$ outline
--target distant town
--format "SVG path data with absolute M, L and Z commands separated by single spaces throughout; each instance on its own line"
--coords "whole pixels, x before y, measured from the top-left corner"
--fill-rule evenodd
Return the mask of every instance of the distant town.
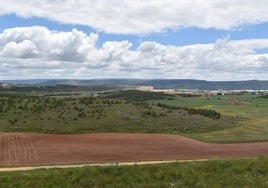
M 202 96 L 208 96 L 225 95 L 229 95 L 248 94 L 260 95 L 264 95 L 268 94 L 268 90 L 220 90 L 222 89 L 216 90 L 208 90 L 190 89 L 159 89 L 155 88 L 152 86 L 137 86 L 136 89 L 140 91 L 159 92 L 165 93 L 168 94 L 178 94 L 183 95 Z
M 198 96 L 206 96 L 229 95 L 240 95 L 244 94 L 263 95 L 267 95 L 268 93 L 267 85 L 268 83 L 267 81 L 256 81 L 234 82 L 212 82 L 193 80 L 177 80 L 174 85 L 174 80 L 154 80 L 150 81 L 155 85 L 150 85 L 142 82 L 142 80 L 127 80 L 121 79 L 123 80 L 50 80 L 43 82 L 43 79 L 39 82 L 35 80 L 17 81 L 0 81 L 0 91 L 17 91 L 15 92 L 24 91 L 29 91 L 33 92 L 38 91 L 53 91 L 62 92 L 66 91 L 71 92 L 78 92 L 85 91 L 97 93 L 100 92 L 106 92 L 118 90 L 135 90 L 153 92 L 160 92 L 173 95 Z M 196 88 L 195 86 L 199 84 L 199 82 L 204 84 L 202 87 Z M 213 87 L 210 86 L 214 83 Z M 145 82 L 149 82 L 148 80 Z

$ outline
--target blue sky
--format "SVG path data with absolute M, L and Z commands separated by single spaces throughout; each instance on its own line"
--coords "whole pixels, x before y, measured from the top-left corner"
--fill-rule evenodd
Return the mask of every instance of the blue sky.
M 167 0 L 166 4 L 156 0 L 145 2 L 138 0 L 134 2 L 124 1 L 110 1 L 110 4 L 103 0 L 93 1 L 81 1 L 80 4 L 72 0 L 61 2 L 51 3 L 47 1 L 38 2 L 34 0 L 29 1 L 28 5 L 12 0 L 8 2 L 0 2 L 0 7 L 8 7 L 0 9 L 0 79 L 57 78 L 77 78 L 81 79 L 98 78 L 164 78 L 220 80 L 244 80 L 253 79 L 268 80 L 268 17 L 266 13 L 268 3 L 263 0 L 258 0 L 254 2 L 246 1 L 242 5 L 235 1 L 219 1 L 220 3 L 209 1 L 200 1 L 201 5 L 196 5 L 191 2 Z
M 120 41 L 127 40 L 133 43 L 133 48 L 137 48 L 141 41 L 155 41 L 165 45 L 172 45 L 181 46 L 194 44 L 201 43 L 213 43 L 218 39 L 229 35 L 232 40 L 236 40 L 256 38 L 268 38 L 268 22 L 263 22 L 265 23 L 245 25 L 240 28 L 229 30 L 205 29 L 194 27 L 180 29 L 174 30 L 168 30 L 164 32 L 141 35 L 129 34 L 125 35 L 117 34 L 107 34 L 104 32 L 99 32 L 98 48 L 99 46 L 100 48 L 105 41 Z M 98 32 L 93 28 L 88 26 L 75 24 L 63 24 L 49 19 L 37 17 L 25 18 L 19 17 L 14 14 L 6 14 L 1 16 L 0 17 L 0 32 L 8 28 L 19 27 L 26 27 L 33 26 L 37 25 L 46 27 L 51 30 L 55 30 L 68 32 L 75 28 L 88 34 L 92 32 Z

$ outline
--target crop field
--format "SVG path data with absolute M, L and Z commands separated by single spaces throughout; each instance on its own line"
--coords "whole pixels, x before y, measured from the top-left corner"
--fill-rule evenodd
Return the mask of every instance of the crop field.
M 86 134 L 45 134 L 23 133 L 0 133 L 1 152 L 0 155 L 0 166 L 13 166 L 36 165 L 62 164 L 75 163 L 88 163 L 111 162 L 144 161 L 160 161 L 184 159 L 204 159 L 211 158 L 234 157 L 268 156 L 268 142 L 223 144 L 207 143 L 182 136 L 173 134 L 125 133 L 108 133 Z
M 27 163 L 29 161 L 35 162 L 38 158 L 36 149 L 32 142 L 32 140 L 25 134 L 0 134 L 0 145 L 1 149 L 0 156 L 0 167 L 3 163 L 4 164 L 8 166 L 12 166 L 20 163 L 23 164 Z

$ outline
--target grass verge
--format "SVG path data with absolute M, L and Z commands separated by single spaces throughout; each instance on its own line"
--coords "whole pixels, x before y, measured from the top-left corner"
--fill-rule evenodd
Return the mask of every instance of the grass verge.
M 173 163 L 152 165 L 134 166 L 102 167 L 90 167 L 62 169 L 39 170 L 19 172 L 0 172 L 0 187 L 84 187 L 268 187 L 268 157 L 262 158 L 213 160 L 201 162 Z

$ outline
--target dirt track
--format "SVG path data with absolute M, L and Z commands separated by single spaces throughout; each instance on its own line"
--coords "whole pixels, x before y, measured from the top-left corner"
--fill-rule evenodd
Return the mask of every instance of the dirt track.
M 130 133 L 126 134 L 114 133 L 84 134 L 47 134 L 25 133 L 0 133 L 0 166 L 28 166 L 39 165 L 60 164 L 83 163 L 106 163 L 113 162 L 136 161 L 150 161 L 171 160 L 194 159 L 200 159 L 220 157 L 238 157 L 261 156 L 268 156 L 268 142 L 246 143 L 222 144 L 206 143 L 178 135 L 166 134 L 150 134 Z

